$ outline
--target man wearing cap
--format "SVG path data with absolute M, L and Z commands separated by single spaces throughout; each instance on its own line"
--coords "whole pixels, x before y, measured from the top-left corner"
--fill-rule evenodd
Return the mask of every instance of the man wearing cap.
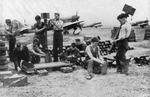
M 130 34 L 131 30 L 131 26 L 130 22 L 129 24 L 127 20 L 128 14 L 125 14 L 123 13 L 121 14 L 117 17 L 117 19 L 120 23 L 120 30 L 117 36 L 117 39 L 115 40 L 117 44 L 118 48 L 116 56 L 117 71 L 117 72 L 121 73 L 128 74 L 128 66 L 127 62 L 126 57 L 125 55 L 128 49 L 128 38 Z
M 64 21 L 60 20 L 60 14 L 58 13 L 56 13 L 54 14 L 55 18 L 52 22 L 51 20 L 50 23 L 52 26 L 54 32 L 53 37 L 53 50 L 54 62 L 57 62 L 58 60 L 58 54 L 61 53 L 62 53 L 63 49 L 63 37 L 62 33 L 63 29 L 63 22 Z
M 46 27 L 44 23 L 45 22 L 41 22 L 41 18 L 38 14 L 35 18 L 36 22 L 34 25 L 33 29 L 35 30 L 35 34 L 34 38 L 37 38 L 39 41 L 39 47 L 41 45 L 42 46 L 42 50 L 45 51 L 46 47 L 45 37 L 44 33 L 46 29 Z

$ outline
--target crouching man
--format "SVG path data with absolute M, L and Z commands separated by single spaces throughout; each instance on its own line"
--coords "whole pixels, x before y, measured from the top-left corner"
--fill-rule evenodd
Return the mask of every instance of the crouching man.
M 107 62 L 105 62 L 105 61 L 101 55 L 100 54 L 100 50 L 98 46 L 98 42 L 99 40 L 95 37 L 91 39 L 91 44 L 86 47 L 86 51 L 87 55 L 86 57 L 87 67 L 88 74 L 86 78 L 88 79 L 92 79 L 93 77 L 94 68 L 97 64 L 99 66 L 97 67 L 101 67 L 99 68 L 101 73 L 102 74 L 106 74 L 107 72 Z
M 33 68 L 33 64 L 30 64 L 30 56 L 28 48 L 26 47 L 27 46 L 20 43 L 17 43 L 17 44 L 13 52 L 14 58 L 13 59 L 15 60 L 13 60 L 16 72 L 17 71 L 19 71 L 23 69 L 23 67 Z M 23 63 L 26 63 L 27 65 L 25 67 Z
M 30 57 L 30 59 L 33 64 L 40 63 L 40 57 L 44 56 L 45 58 L 46 54 L 40 49 L 39 39 L 38 38 L 34 38 L 33 40 L 33 44 L 31 44 L 29 48 L 29 45 L 28 47 L 30 54 L 31 59 Z
M 75 43 L 72 43 L 70 48 L 68 49 L 67 50 L 67 60 L 68 60 L 72 63 L 76 63 L 78 58 L 80 57 L 80 52 L 78 48 L 77 49 Z
M 39 40 L 35 38 L 33 42 L 34 43 L 30 45 L 31 47 L 28 46 L 27 48 L 27 45 L 19 43 L 17 43 L 17 45 L 13 52 L 14 57 L 13 59 L 15 60 L 13 60 L 16 72 L 17 71 L 19 71 L 19 69 L 24 70 L 24 69 L 27 70 L 28 68 L 32 68 L 34 64 L 35 64 L 40 62 L 40 56 L 45 56 L 45 53 L 41 51 L 38 44 L 39 42 Z

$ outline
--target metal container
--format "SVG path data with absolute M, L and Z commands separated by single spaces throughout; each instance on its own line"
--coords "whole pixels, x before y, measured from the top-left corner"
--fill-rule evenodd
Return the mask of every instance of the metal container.
M 49 13 L 41 13 L 41 17 L 44 19 L 49 19 L 50 17 Z
M 129 5 L 125 4 L 123 8 L 123 10 L 124 12 L 133 16 L 135 12 L 136 9 Z

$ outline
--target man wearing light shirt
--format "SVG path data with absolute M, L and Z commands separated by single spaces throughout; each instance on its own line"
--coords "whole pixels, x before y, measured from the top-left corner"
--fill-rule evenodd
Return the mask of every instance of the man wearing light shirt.
M 131 26 L 130 22 L 129 24 L 127 20 L 128 14 L 120 14 L 117 18 L 117 19 L 120 23 L 121 27 L 120 25 L 120 31 L 116 40 L 118 48 L 116 56 L 117 71 L 117 72 L 122 73 L 128 75 L 128 66 L 127 62 L 126 57 L 125 55 L 128 49 L 128 38 L 131 32 Z
M 60 14 L 58 13 L 56 13 L 54 14 L 55 18 L 53 21 L 50 21 L 50 25 L 51 24 L 54 31 L 53 38 L 53 50 L 54 62 L 57 62 L 58 60 L 58 54 L 61 53 L 62 53 L 63 49 L 63 37 L 62 33 L 63 29 L 63 22 L 64 21 L 60 20 Z

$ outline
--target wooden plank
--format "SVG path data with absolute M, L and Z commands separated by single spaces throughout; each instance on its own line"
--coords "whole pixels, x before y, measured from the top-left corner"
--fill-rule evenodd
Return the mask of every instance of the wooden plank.
M 13 75 L 12 71 L 0 71 L 0 79 L 1 81 L 4 77 L 8 76 L 12 76 Z
M 28 80 L 27 77 L 23 77 L 21 78 L 16 80 L 10 83 L 9 85 L 7 84 L 9 87 L 13 87 L 20 86 L 18 87 L 23 86 L 24 86 L 28 84 Z
M 26 79 L 27 81 L 27 77 L 23 75 L 14 74 L 14 75 L 8 77 L 4 77 L 3 81 L 2 79 L 3 85 L 4 86 L 10 86 L 12 83 L 14 87 L 14 84 L 17 86 L 18 85 L 14 83 L 16 83 L 19 81 Z M 23 85 L 27 83 L 27 82 L 28 81 L 24 82 L 24 81 L 20 83 Z
M 48 73 L 49 72 L 45 69 L 41 70 L 37 70 L 37 73 L 41 76 L 47 75 Z
M 12 71 L 0 71 L 0 76 L 3 76 L 4 74 L 4 76 L 8 75 L 12 75 Z
M 24 70 L 22 71 L 26 74 L 32 75 L 30 74 L 35 74 L 36 73 L 34 69 L 26 69 L 28 70 Z
M 8 64 L 4 65 L 1 66 L 0 64 L 0 70 L 7 70 L 8 69 L 8 65 L 6 65 Z
M 46 63 L 36 64 L 34 65 L 34 69 L 43 69 L 50 68 L 59 67 L 68 66 L 72 64 L 61 62 L 52 62 L 50 63 Z

